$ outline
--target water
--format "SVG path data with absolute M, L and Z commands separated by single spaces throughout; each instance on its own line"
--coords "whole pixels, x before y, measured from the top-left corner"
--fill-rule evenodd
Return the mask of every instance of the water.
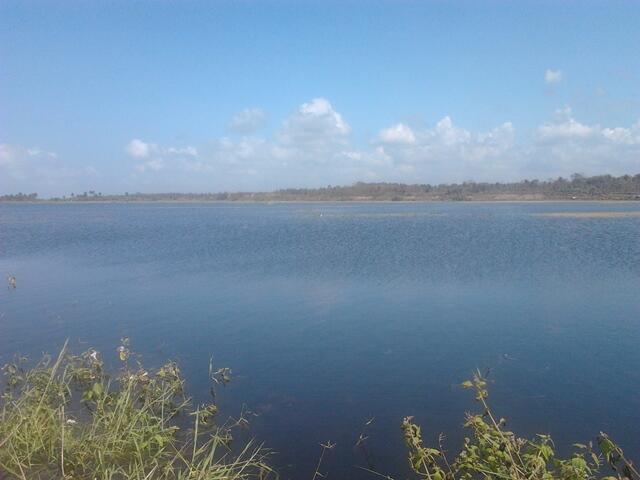
M 18 289 L 0 288 L 0 363 L 19 352 L 36 356 L 43 351 L 55 352 L 68 337 L 75 351 L 97 346 L 114 365 L 119 338 L 127 335 L 148 364 L 157 365 L 168 357 L 178 360 L 188 380 L 188 389 L 199 401 L 207 400 L 209 356 L 217 366 L 231 366 L 235 380 L 218 394 L 224 414 L 238 416 L 243 404 L 254 413 L 250 433 L 278 452 L 274 460 L 284 478 L 311 478 L 320 451 L 319 442 L 337 442 L 323 464 L 332 478 L 374 478 L 355 466 L 370 467 L 402 479 L 407 467 L 399 425 L 404 415 L 414 415 L 432 442 L 442 430 L 452 451 L 462 437 L 463 411 L 475 408 L 469 393 L 455 387 L 477 367 L 492 367 L 491 401 L 520 434 L 552 433 L 559 447 L 592 439 L 601 429 L 610 433 L 633 455 L 640 452 L 640 247 L 640 218 L 550 218 L 534 215 L 547 212 L 639 211 L 640 204 L 559 203 L 521 204 L 298 204 L 278 205 L 190 204 L 0 205 L 0 274 L 15 274 Z M 368 458 L 354 445 L 366 420 L 376 417 L 367 431 Z

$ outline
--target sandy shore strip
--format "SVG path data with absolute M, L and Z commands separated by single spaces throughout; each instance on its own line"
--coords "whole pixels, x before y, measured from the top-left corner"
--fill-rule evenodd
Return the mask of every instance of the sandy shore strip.
M 640 211 L 596 211 L 594 212 L 559 212 L 537 213 L 532 214 L 533 216 L 551 218 L 583 218 L 587 219 L 592 218 L 640 218 Z

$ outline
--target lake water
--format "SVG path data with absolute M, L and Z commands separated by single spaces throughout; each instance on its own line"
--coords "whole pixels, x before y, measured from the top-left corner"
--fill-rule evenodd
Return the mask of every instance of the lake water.
M 0 364 L 17 352 L 38 356 L 41 351 L 57 352 L 67 337 L 77 353 L 93 345 L 115 366 L 118 340 L 125 335 L 151 366 L 171 357 L 179 362 L 188 380 L 188 391 L 199 400 L 207 400 L 209 359 L 233 370 L 234 380 L 217 395 L 225 415 L 238 415 L 243 404 L 252 411 L 250 432 L 277 452 L 274 461 L 284 478 L 311 478 L 320 452 L 319 443 L 329 440 L 338 444 L 327 456 L 323 469 L 332 478 L 374 478 L 356 465 L 402 478 L 407 469 L 400 424 L 404 415 L 415 415 L 430 442 L 445 431 L 450 451 L 461 441 L 463 413 L 476 407 L 469 393 L 456 387 L 477 368 L 491 367 L 491 399 L 495 408 L 520 434 L 553 433 L 558 449 L 593 438 L 601 429 L 610 433 L 633 457 L 640 457 L 640 218 L 555 218 L 536 215 L 549 212 L 640 211 L 639 203 L 385 204 L 142 204 L 0 205 L 0 275 L 15 274 L 17 289 L 0 288 Z M 366 421 L 373 417 L 366 451 L 353 447 Z

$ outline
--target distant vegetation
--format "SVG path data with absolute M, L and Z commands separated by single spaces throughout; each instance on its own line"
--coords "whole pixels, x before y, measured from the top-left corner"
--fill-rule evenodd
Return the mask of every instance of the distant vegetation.
M 37 193 L 32 193 L 28 194 L 18 193 L 19 194 L 0 195 L 0 201 L 9 201 L 18 202 L 23 201 L 30 202 L 35 201 L 39 198 Z
M 570 179 L 560 178 L 545 181 L 535 180 L 527 180 L 511 183 L 488 183 L 466 182 L 459 184 L 449 184 L 431 185 L 427 184 L 367 183 L 359 182 L 350 186 L 330 186 L 319 188 L 299 188 L 283 189 L 270 192 L 172 193 L 126 193 L 122 195 L 104 195 L 100 192 L 90 191 L 58 198 L 50 199 L 57 202 L 110 201 L 130 202 L 141 201 L 181 201 L 204 202 L 229 201 L 252 202 L 303 201 L 484 201 L 581 200 L 640 200 L 640 174 L 615 177 L 608 175 L 586 177 L 575 173 Z M 0 201 L 37 201 L 37 194 L 0 195 Z
M 177 364 L 171 361 L 155 371 L 145 369 L 137 356 L 130 351 L 127 338 L 116 350 L 123 367 L 112 376 L 106 372 L 100 352 L 91 349 L 78 356 L 72 355 L 64 348 L 56 360 L 46 357 L 34 367 L 26 368 L 26 358 L 17 358 L 3 367 L 5 389 L 0 397 L 0 479 L 137 480 L 259 480 L 278 477 L 269 465 L 270 453 L 252 442 L 237 444 L 233 437 L 236 428 L 247 428 L 248 422 L 243 418 L 218 424 L 215 395 L 209 404 L 193 405 L 184 392 L 184 380 Z M 554 443 L 549 435 L 538 435 L 532 439 L 521 438 L 508 430 L 506 420 L 497 416 L 488 403 L 487 379 L 478 371 L 471 380 L 462 383 L 462 387 L 474 391 L 480 412 L 467 414 L 465 426 L 470 431 L 459 454 L 450 457 L 443 446 L 444 436 L 440 436 L 436 447 L 425 446 L 420 427 L 408 416 L 401 425 L 408 451 L 409 464 L 416 478 L 431 480 L 505 479 L 510 480 L 640 480 L 638 470 L 619 447 L 604 433 L 599 434 L 596 443 L 574 444 L 575 453 L 565 460 L 556 456 Z M 323 457 L 337 445 L 328 441 L 321 445 L 321 454 L 314 473 L 309 472 L 309 480 L 329 477 L 322 464 Z M 212 384 L 229 382 L 229 370 L 209 368 Z M 370 471 L 373 478 L 394 479 L 386 474 Z M 356 445 L 361 445 L 368 437 L 361 434 Z

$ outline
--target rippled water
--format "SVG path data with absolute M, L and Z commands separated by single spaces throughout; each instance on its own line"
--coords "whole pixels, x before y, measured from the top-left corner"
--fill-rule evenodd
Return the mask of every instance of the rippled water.
M 219 396 L 225 415 L 237 415 L 243 405 L 256 412 L 250 432 L 278 452 L 275 462 L 285 478 L 311 478 L 323 440 L 338 442 L 325 464 L 332 478 L 373 478 L 355 464 L 402 477 L 406 459 L 399 427 L 403 415 L 415 415 L 433 441 L 442 430 L 452 451 L 462 436 L 463 411 L 475 408 L 467 393 L 455 387 L 477 367 L 492 367 L 492 402 L 514 429 L 527 434 L 551 432 L 559 446 L 590 439 L 601 429 L 610 432 L 630 452 L 640 452 L 640 218 L 635 215 L 538 215 L 563 212 L 639 212 L 638 203 L 388 204 L 298 204 L 276 205 L 192 204 L 0 205 L 0 274 L 15 274 L 17 289 L 0 288 L 0 363 L 17 351 L 33 355 L 58 349 L 67 337 L 76 351 L 98 346 L 114 363 L 119 337 L 130 336 L 134 348 L 153 365 L 169 357 L 179 360 L 189 381 L 189 390 L 197 399 L 206 400 L 208 361 L 212 354 L 216 365 L 232 367 L 235 379 Z M 373 416 L 367 455 L 353 447 L 365 421 Z

